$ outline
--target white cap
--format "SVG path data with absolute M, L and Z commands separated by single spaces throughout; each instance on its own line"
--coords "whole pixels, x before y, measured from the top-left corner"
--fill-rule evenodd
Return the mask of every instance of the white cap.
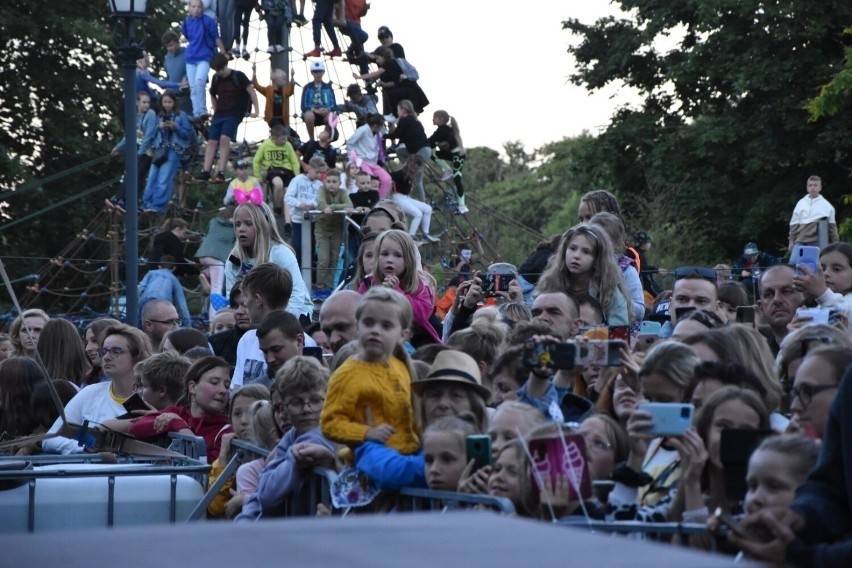
M 311 72 L 320 71 L 325 72 L 326 70 L 325 64 L 321 61 L 314 61 L 313 63 L 312 61 L 310 68 Z

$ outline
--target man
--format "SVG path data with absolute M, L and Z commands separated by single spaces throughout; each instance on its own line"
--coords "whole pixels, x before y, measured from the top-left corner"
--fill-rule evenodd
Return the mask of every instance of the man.
M 778 355 L 779 346 L 788 333 L 788 325 L 795 316 L 796 310 L 804 304 L 804 295 L 795 289 L 794 282 L 795 272 L 793 268 L 788 265 L 778 265 L 770 268 L 761 275 L 759 282 L 759 297 L 757 305 L 765 324 L 759 330 L 766 338 L 773 355 Z
M 298 318 L 287 312 L 278 310 L 268 314 L 256 331 L 260 350 L 263 354 L 267 367 L 267 373 L 268 377 L 274 377 L 276 372 L 290 359 L 301 354 L 305 345 L 305 340 L 307 336 L 303 331 Z
M 149 338 L 155 351 L 159 352 L 160 345 L 165 334 L 181 326 L 182 322 L 175 307 L 171 302 L 165 300 L 156 299 L 145 302 L 141 315 L 142 330 Z M 188 326 L 190 322 L 183 322 Z
M 328 340 L 329 345 L 333 353 L 337 353 L 342 346 L 356 338 L 356 310 L 362 296 L 353 290 L 340 290 L 329 297 L 321 306 L 319 316 L 321 328 Z
M 807 181 L 806 191 L 807 195 L 800 199 L 794 209 L 790 222 L 788 250 L 792 256 L 796 245 L 819 245 L 818 238 L 818 227 L 820 220 L 826 219 L 828 223 L 829 243 L 839 242 L 839 238 L 835 216 L 835 209 L 825 198 L 820 195 L 822 189 L 821 180 L 818 176 L 810 176 Z
M 227 57 L 218 52 L 211 60 L 211 67 L 215 73 L 209 90 L 214 114 L 209 130 L 203 168 L 199 180 L 209 181 L 214 160 L 218 151 L 218 172 L 215 178 L 216 183 L 225 183 L 225 170 L 230 154 L 230 141 L 236 138 L 238 127 L 247 113 L 252 118 L 259 116 L 259 103 L 252 83 L 246 75 L 240 71 L 229 69 Z
M 677 322 L 677 309 L 682 308 L 691 308 L 709 311 L 715 314 L 721 318 L 721 305 L 718 299 L 718 291 L 716 281 L 716 273 L 712 268 L 704 267 L 681 267 L 674 270 L 674 278 L 675 278 L 669 310 L 670 321 L 664 323 L 659 334 L 664 338 L 670 337 Z
M 576 336 L 580 326 L 584 323 L 579 316 L 579 308 L 576 301 L 571 297 L 562 292 L 542 293 L 535 298 L 531 310 L 533 319 L 547 322 L 551 327 L 551 334 L 563 339 L 570 339 Z

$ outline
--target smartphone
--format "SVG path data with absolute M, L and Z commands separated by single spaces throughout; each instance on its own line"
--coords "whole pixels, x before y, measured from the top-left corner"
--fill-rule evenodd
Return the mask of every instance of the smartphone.
M 471 435 L 466 437 L 466 444 L 467 462 L 474 461 L 473 471 L 476 471 L 488 465 L 491 465 L 492 450 L 491 449 L 491 438 L 487 435 Z
M 647 352 L 655 343 L 659 342 L 662 338 L 658 333 L 640 333 L 637 337 L 635 342 L 634 351 L 641 352 Z
M 681 307 L 679 308 L 675 308 L 674 312 L 676 321 L 680 321 L 685 315 L 692 311 L 696 309 L 695 307 Z
M 753 324 L 755 320 L 755 316 L 756 314 L 754 306 L 738 306 L 736 309 L 736 322 L 744 324 Z
M 129 414 L 135 411 L 147 411 L 151 409 L 138 393 L 135 393 L 121 404 L 126 409 Z
M 744 498 L 747 491 L 746 479 L 749 459 L 756 448 L 766 437 L 773 435 L 772 430 L 740 429 L 726 428 L 721 431 L 719 451 L 719 457 L 723 467 L 726 497 L 740 503 Z
M 655 436 L 678 436 L 682 435 L 691 427 L 695 408 L 692 404 L 684 403 L 642 403 L 637 407 L 641 410 L 652 414 L 653 425 L 646 433 Z
M 625 343 L 621 340 L 590 340 L 577 343 L 578 349 L 576 364 L 585 367 L 595 367 L 618 366 L 622 365 L 620 350 Z
M 547 483 L 548 489 L 553 486 L 559 476 L 564 477 L 567 482 L 568 496 L 570 501 L 577 501 L 581 499 L 588 499 L 592 494 L 592 485 L 587 458 L 585 442 L 582 435 L 574 434 L 565 434 L 564 439 L 558 436 L 532 439 L 528 443 L 529 454 L 532 460 L 531 464 L 532 496 L 534 502 L 539 503 L 541 495 L 540 482 Z
M 796 309 L 796 317 L 807 317 L 812 318 L 805 325 L 825 324 L 829 324 L 829 322 L 832 310 L 828 308 L 820 308 L 822 307 L 810 308 L 801 307 Z
M 323 351 L 321 347 L 309 347 L 305 346 L 307 347 L 303 347 L 302 356 L 313 357 L 323 364 Z
M 577 357 L 576 352 L 576 344 L 567 342 L 557 343 L 541 343 L 529 341 L 524 344 L 523 355 L 523 364 L 529 368 L 538 368 L 545 367 L 553 369 L 573 369 L 575 365 Z
M 659 334 L 662 324 L 657 321 L 652 321 L 646 320 L 641 323 L 639 333 L 642 334 Z
M 493 297 L 497 295 L 497 292 L 508 292 L 510 282 L 516 278 L 517 269 L 514 265 L 507 263 L 494 263 L 489 266 L 485 273 L 478 275 L 482 282 L 482 288 L 484 295 Z
M 819 263 L 820 248 L 817 246 L 800 246 L 795 248 L 791 256 L 790 263 L 796 266 L 795 271 L 796 275 L 799 276 L 805 275 L 798 269 L 797 265 L 804 265 L 808 267 L 812 273 L 816 273 L 818 269 Z
M 749 535 L 729 514 L 724 512 L 720 507 L 717 507 L 714 514 L 718 520 L 720 524 L 728 529 L 737 536 L 744 539 L 750 539 Z
M 621 340 L 628 344 L 629 344 L 630 332 L 630 326 L 610 326 L 608 329 L 608 338 L 611 340 Z

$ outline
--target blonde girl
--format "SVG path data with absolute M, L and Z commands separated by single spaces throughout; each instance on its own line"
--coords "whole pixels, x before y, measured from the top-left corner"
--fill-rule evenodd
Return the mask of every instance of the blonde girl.
M 458 210 L 462 215 L 469 211 L 465 205 L 464 190 L 462 179 L 462 171 L 466 156 L 466 152 L 462 140 L 457 120 L 444 110 L 438 110 L 433 115 L 433 124 L 437 127 L 428 140 L 434 151 L 434 158 L 443 169 L 451 169 L 453 180 L 458 198 Z
M 313 303 L 300 271 L 293 249 L 283 241 L 276 227 L 272 210 L 265 202 L 258 205 L 248 202 L 237 207 L 234 212 L 234 227 L 236 242 L 225 267 L 226 295 L 228 295 L 236 282 L 241 279 L 255 266 L 268 262 L 276 264 L 286 270 L 293 280 L 293 289 L 286 310 L 299 318 L 305 326 L 309 323 L 313 310 Z
M 355 448 L 368 441 L 379 442 L 406 455 L 416 452 L 420 444 L 417 425 L 412 407 L 411 382 L 415 375 L 410 358 L 402 343 L 409 337 L 412 320 L 411 305 L 401 293 L 385 287 L 377 287 L 367 292 L 356 310 L 357 332 L 357 348 L 355 354 L 339 367 L 330 378 L 328 392 L 320 420 L 323 435 L 333 441 Z
M 627 302 L 628 294 L 609 239 L 601 228 L 593 225 L 581 224 L 566 231 L 562 236 L 556 252 L 551 258 L 536 287 L 536 293 L 561 292 L 571 295 L 588 294 L 598 300 L 602 307 L 607 325 L 612 326 L 628 325 L 634 316 L 631 305 Z
M 433 490 L 449 491 L 454 492 L 458 490 L 459 483 L 467 466 L 466 441 L 467 436 L 479 434 L 473 423 L 457 416 L 446 416 L 431 424 L 424 433 L 423 438 L 424 461 L 425 467 L 424 474 L 429 488 Z
M 364 283 L 366 278 L 372 274 L 375 264 L 376 259 L 375 242 L 378 233 L 370 233 L 363 238 L 359 248 L 355 263 L 355 270 L 351 281 L 347 284 L 347 288 L 353 290 L 357 291 L 360 285 Z
M 441 343 L 440 338 L 429 320 L 434 312 L 433 294 L 428 276 L 420 270 L 420 255 L 413 239 L 404 231 L 393 229 L 382 233 L 377 237 L 375 245 L 376 259 L 371 278 L 360 284 L 358 292 L 362 294 L 373 287 L 383 287 L 395 290 L 403 294 L 410 304 L 413 315 L 415 343 Z

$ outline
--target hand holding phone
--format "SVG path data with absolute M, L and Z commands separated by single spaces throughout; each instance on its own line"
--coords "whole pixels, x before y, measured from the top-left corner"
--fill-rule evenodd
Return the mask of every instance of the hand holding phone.
M 491 464 L 492 459 L 491 438 L 487 435 L 471 435 L 466 437 L 466 453 L 468 462 L 474 460 L 473 472 Z
M 650 414 L 652 418 L 652 426 L 645 433 L 654 436 L 678 436 L 682 435 L 691 427 L 694 413 L 694 405 L 686 403 L 647 403 L 638 404 L 638 409 Z

